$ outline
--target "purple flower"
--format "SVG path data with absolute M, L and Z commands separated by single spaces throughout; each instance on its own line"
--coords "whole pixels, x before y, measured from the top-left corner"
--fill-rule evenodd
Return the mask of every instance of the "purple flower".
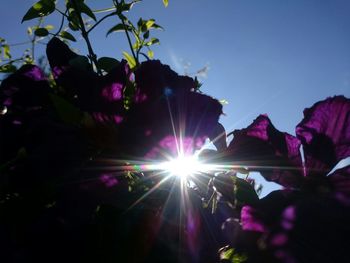
M 317 103 L 312 107 L 304 111 L 304 118 L 297 126 L 296 131 L 297 137 L 276 130 L 266 115 L 260 115 L 248 128 L 234 131 L 234 139 L 230 144 L 226 152 L 227 158 L 248 166 L 252 170 L 260 171 L 266 180 L 277 182 L 286 187 L 299 188 L 305 182 L 305 178 L 315 177 L 320 177 L 324 178 L 331 169 L 342 159 L 350 156 L 350 100 L 342 96 L 336 96 Z M 305 162 L 304 166 L 301 161 L 300 146 L 303 146 Z
M 261 234 L 260 238 L 265 250 L 271 252 L 272 257 L 280 262 L 319 262 L 326 260 L 342 261 L 346 255 L 344 244 L 348 244 L 350 232 L 346 226 L 350 216 L 350 165 L 337 170 L 328 175 L 338 162 L 350 156 L 350 100 L 342 96 L 337 96 L 318 102 L 304 111 L 304 119 L 297 125 L 296 130 L 297 137 L 281 132 L 275 129 L 266 115 L 260 115 L 250 126 L 245 129 L 234 131 L 234 138 L 226 152 L 226 159 L 248 166 L 250 170 L 261 172 L 265 179 L 279 183 L 290 190 L 277 191 L 273 192 L 255 204 L 243 207 L 241 211 L 241 221 L 243 230 L 254 231 Z M 304 153 L 305 163 L 301 162 L 301 149 Z
M 176 143 L 182 136 L 185 149 L 191 144 L 191 152 L 201 147 L 206 139 L 212 135 L 214 130 L 219 124 L 219 117 L 222 113 L 222 105 L 215 99 L 201 93 L 195 91 L 196 86 L 195 82 L 192 78 L 185 76 L 181 76 L 171 70 L 169 66 L 161 64 L 158 60 L 154 60 L 141 63 L 135 73 L 136 89 L 136 94 L 134 98 L 134 103 L 128 113 L 123 127 L 121 133 L 123 138 L 131 137 L 135 139 L 135 144 L 138 148 L 133 148 L 128 145 L 128 149 L 133 153 L 138 152 L 140 157 L 155 158 L 162 158 L 166 154 L 175 155 L 174 151 Z M 172 144 L 164 144 L 165 141 L 169 142 L 171 137 Z M 126 138 L 121 140 L 127 142 Z
M 63 88 L 64 94 L 69 100 L 74 102 L 81 110 L 89 112 L 94 117 L 96 122 L 119 124 L 123 119 L 124 112 L 123 99 L 123 93 L 128 80 L 131 74 L 126 61 L 122 61 L 119 65 L 115 67 L 105 76 L 98 76 L 91 68 L 86 57 L 78 55 L 70 50 L 68 46 L 56 38 L 52 38 L 47 46 L 47 55 L 57 84 Z
M 252 124 L 245 129 L 233 131 L 234 139 L 230 144 L 225 154 L 227 156 L 226 159 L 233 160 L 238 164 L 248 166 L 251 171 L 257 170 L 264 176 L 266 180 L 273 181 L 285 186 L 299 186 L 303 177 L 302 172 L 302 167 L 301 158 L 299 150 L 300 146 L 300 141 L 292 135 L 278 131 L 272 124 L 268 117 L 265 115 L 260 115 Z
M 350 156 L 350 100 L 342 96 L 336 96 L 317 103 L 310 108 L 304 110 L 304 119 L 296 126 L 296 133 L 303 145 L 303 149 L 305 154 L 305 160 L 306 174 L 310 176 L 314 176 L 318 174 L 323 177 L 326 174 L 340 161 L 345 158 Z

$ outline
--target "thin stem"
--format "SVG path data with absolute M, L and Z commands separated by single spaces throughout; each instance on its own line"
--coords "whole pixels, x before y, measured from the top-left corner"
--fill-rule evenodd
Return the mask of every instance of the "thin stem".
M 81 13 L 76 2 L 76 0 L 71 0 L 75 10 L 76 10 L 79 21 L 81 32 L 84 39 L 87 45 L 89 54 L 89 59 L 90 59 L 92 64 L 94 64 L 96 68 L 99 75 L 102 75 L 102 73 L 100 69 L 98 67 L 97 61 L 97 57 L 92 48 L 92 46 L 88 36 L 88 33 L 85 28 L 84 22 L 82 18 Z
M 131 39 L 128 31 L 126 27 L 126 25 L 124 19 L 120 16 L 118 17 L 121 19 L 124 29 L 124 30 L 126 34 L 129 45 L 133 56 L 135 60 L 137 65 L 139 64 L 139 63 L 136 56 L 134 51 L 133 48 L 131 41 Z
M 109 17 L 114 15 L 118 13 L 114 12 L 109 14 L 108 14 L 103 17 L 92 26 L 87 32 L 88 34 L 99 24 L 104 20 Z
M 8 46 L 13 47 L 15 46 L 26 45 L 32 42 L 30 39 L 29 41 L 21 42 L 20 43 L 8 44 Z
M 55 9 L 55 10 L 65 17 L 68 18 L 67 13 L 66 15 L 67 11 L 67 10 L 64 12 L 63 12 L 60 10 L 56 8 Z
M 64 20 L 66 16 L 66 14 L 68 10 L 67 8 L 65 12 L 66 13 L 62 13 L 57 9 L 55 10 L 58 10 L 62 15 L 62 17 L 60 26 L 58 30 L 54 35 L 55 38 L 59 33 L 60 33 L 62 29 L 64 24 Z
M 32 39 L 31 40 L 31 55 L 34 62 L 35 60 L 35 49 L 36 39 L 36 35 L 34 34 Z M 38 22 L 38 23 L 37 27 L 39 28 L 43 20 L 43 18 L 40 18 Z

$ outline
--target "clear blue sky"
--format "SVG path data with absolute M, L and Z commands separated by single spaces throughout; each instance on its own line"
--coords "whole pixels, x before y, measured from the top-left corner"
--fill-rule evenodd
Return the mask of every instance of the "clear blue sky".
M 191 63 L 189 72 L 198 70 L 207 64 L 210 68 L 206 78 L 202 79 L 203 91 L 219 99 L 225 99 L 230 103 L 224 107 L 226 115 L 220 119 L 227 131 L 247 126 L 259 113 L 267 113 L 278 129 L 294 134 L 294 127 L 302 118 L 302 110 L 325 97 L 342 94 L 350 98 L 350 1 L 346 0 L 223 0 L 219 1 L 203 0 L 170 0 L 168 8 L 164 8 L 161 0 L 144 0 L 130 12 L 131 19 L 136 22 L 139 17 L 156 19 L 157 23 L 164 27 L 165 31 L 155 32 L 161 41 L 161 45 L 154 48 L 155 57 L 168 64 L 179 73 L 183 73 L 185 63 Z M 34 1 L 12 0 L 1 1 L 2 11 L 0 18 L 0 36 L 6 38 L 10 44 L 26 40 L 26 27 L 33 25 L 32 21 L 20 23 L 22 17 Z M 120 59 L 122 50 L 127 50 L 125 37 L 119 33 L 105 37 L 106 31 L 119 21 L 110 19 L 91 35 L 97 56 L 113 56 Z M 98 9 L 111 6 L 111 0 L 85 1 Z M 79 44 L 71 44 L 83 54 L 86 52 L 82 40 Z M 48 22 L 58 27 L 59 21 L 54 19 Z

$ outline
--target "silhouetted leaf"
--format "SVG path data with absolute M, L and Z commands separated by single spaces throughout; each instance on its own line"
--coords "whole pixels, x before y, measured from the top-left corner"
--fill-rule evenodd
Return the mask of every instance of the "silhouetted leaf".
M 80 7 L 80 11 L 96 21 L 96 18 L 94 14 L 90 8 L 83 2 L 81 2 L 79 6 Z
M 118 65 L 119 65 L 120 62 L 117 60 L 113 58 L 109 57 L 102 57 L 98 59 L 97 64 L 98 68 L 105 70 L 106 72 L 110 72 L 110 70 L 111 70 Z
M 34 32 L 35 35 L 40 37 L 44 37 L 48 35 L 49 33 L 47 29 L 45 28 L 37 28 Z
M 110 33 L 117 32 L 122 32 L 120 31 L 124 32 L 125 30 L 125 28 L 129 31 L 130 29 L 131 28 L 127 26 L 123 27 L 125 26 L 122 24 L 118 24 L 114 26 L 110 29 L 108 31 L 106 35 L 107 37 Z
M 6 65 L 1 65 L 0 68 L 0 72 L 3 73 L 12 73 L 16 71 L 17 70 L 16 66 L 15 66 L 11 64 L 4 64 Z
M 40 17 L 43 17 L 48 15 L 55 11 L 55 1 L 53 0 L 41 0 L 37 2 L 27 11 L 22 20 L 22 24 L 25 21 Z
M 79 125 L 82 119 L 83 115 L 83 114 L 79 109 L 69 102 L 61 97 L 54 94 L 50 94 L 50 98 L 52 101 L 57 113 L 63 122 L 70 124 L 72 124 Z
M 78 31 L 79 29 L 79 28 L 75 23 L 69 22 L 68 27 L 69 25 L 69 28 L 73 31 Z
M 76 40 L 74 36 L 68 32 L 66 31 L 61 31 L 59 35 L 61 37 L 65 39 L 66 39 L 76 42 Z
M 139 3 L 137 2 L 141 2 L 141 0 L 135 0 L 129 3 L 123 3 L 125 2 L 120 3 L 119 7 L 118 5 L 118 11 L 117 9 L 118 13 L 120 13 L 130 11 L 134 4 Z
M 245 204 L 252 204 L 256 203 L 259 199 L 257 194 L 254 188 L 250 183 L 245 180 L 238 178 L 236 178 L 235 185 L 235 197 L 238 202 Z
M 150 46 L 155 44 L 159 44 L 159 39 L 155 38 L 151 38 L 151 40 L 146 43 L 146 46 Z

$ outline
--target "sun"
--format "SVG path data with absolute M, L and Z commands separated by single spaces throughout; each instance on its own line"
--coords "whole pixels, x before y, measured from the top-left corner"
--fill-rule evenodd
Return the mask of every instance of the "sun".
M 171 159 L 170 160 L 159 164 L 157 168 L 160 170 L 162 170 L 172 176 L 176 176 L 182 178 L 182 179 L 186 179 L 190 176 L 201 172 L 204 168 L 204 164 L 203 164 L 198 160 L 197 156 L 193 155 L 188 156 L 182 155 L 180 155 L 175 158 Z

